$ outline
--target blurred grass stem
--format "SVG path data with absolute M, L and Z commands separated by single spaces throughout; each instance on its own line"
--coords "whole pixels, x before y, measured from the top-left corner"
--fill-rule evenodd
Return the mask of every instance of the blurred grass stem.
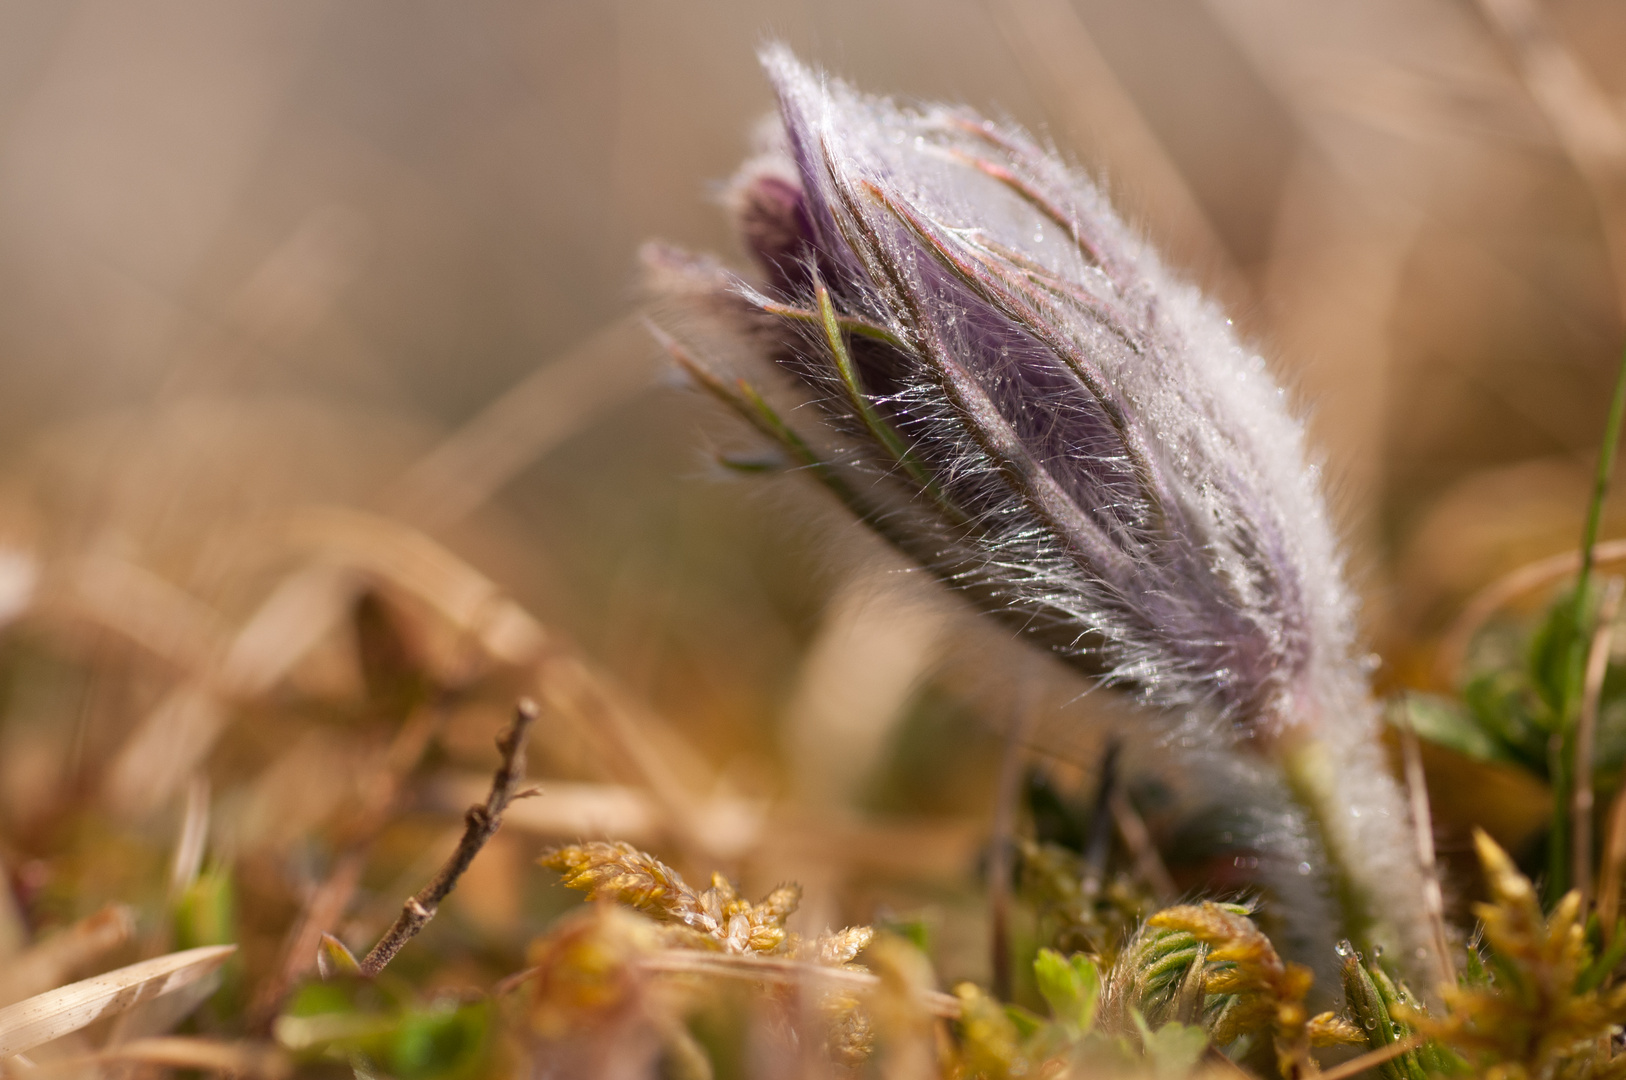
M 1399 728 L 1405 780 L 1409 799 L 1418 858 L 1423 874 L 1425 908 L 1429 917 L 1434 938 L 1439 984 L 1443 987 L 1455 983 L 1455 970 L 1450 958 L 1450 944 L 1445 925 L 1443 895 L 1439 880 L 1432 822 L 1432 816 L 1418 736 L 1408 716 Z
M 1587 656 L 1578 727 L 1576 732 L 1574 764 L 1575 788 L 1571 806 L 1572 821 L 1573 881 L 1582 894 L 1583 909 L 1591 899 L 1593 890 L 1592 868 L 1594 792 L 1593 769 L 1600 698 L 1610 656 L 1614 628 L 1626 582 L 1617 577 L 1610 579 L 1600 604 Z
M 1600 873 L 1597 907 L 1600 925 L 1606 942 L 1613 943 L 1620 906 L 1623 868 L 1626 868 L 1626 785 L 1622 785 L 1611 805 L 1603 867 Z
M 1595 549 L 1626 408 L 1626 353 L 1622 356 L 1608 413 L 1580 550 L 1580 563 L 1574 590 L 1572 631 L 1550 770 L 1553 793 L 1553 827 L 1550 841 L 1546 899 L 1551 906 L 1570 889 L 1572 864 L 1582 857 L 1571 854 L 1572 844 L 1579 843 L 1579 837 L 1571 835 L 1572 793 L 1579 783 L 1579 739 L 1589 645 L 1594 635 L 1589 632 L 1595 618 L 1590 595 L 1595 563 Z M 1590 844 L 1590 806 L 1586 841 Z
M 1010 907 L 1015 829 L 1025 763 L 1028 757 L 1026 743 L 1036 712 L 1024 694 L 1006 736 L 997 784 L 992 829 L 992 844 L 988 870 L 991 982 L 994 994 L 1002 1000 L 1009 1000 L 1011 990 Z
M 1119 836 L 1131 853 L 1136 876 L 1149 887 L 1158 903 L 1165 905 L 1173 903 L 1179 891 L 1158 850 L 1145 821 L 1134 807 L 1122 786 L 1118 786 L 1109 796 L 1111 815 Z
M 1100 894 L 1104 881 L 1112 834 L 1112 806 L 1115 793 L 1119 786 L 1119 772 L 1118 765 L 1122 744 L 1114 740 L 1106 746 L 1101 760 L 1096 797 L 1091 810 L 1090 827 L 1083 854 L 1085 876 L 1082 884 L 1085 895 L 1092 900 Z

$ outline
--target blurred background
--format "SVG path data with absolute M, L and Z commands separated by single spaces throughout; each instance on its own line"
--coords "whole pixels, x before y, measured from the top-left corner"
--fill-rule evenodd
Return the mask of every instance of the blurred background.
M 547 709 L 531 762 L 551 794 L 525 804 L 430 932 L 485 943 L 463 964 L 494 978 L 565 900 L 525 858 L 555 840 L 603 833 L 657 846 L 686 871 L 737 871 L 754 892 L 792 875 L 808 886 L 809 925 L 928 913 L 960 973 L 984 963 L 976 872 L 1003 725 L 1020 706 L 1049 716 L 1060 773 L 1090 761 L 1082 714 L 1112 711 L 937 596 L 804 484 L 727 477 L 711 454 L 744 442 L 707 402 L 677 385 L 639 324 L 635 250 L 652 237 L 742 260 L 716 197 L 772 105 L 753 53 L 772 38 L 869 91 L 961 102 L 1030 126 L 1097 176 L 1183 271 L 1219 296 L 1310 414 L 1386 686 L 1429 686 L 1432 644 L 1471 593 L 1516 565 L 1575 545 L 1622 335 L 1616 288 L 1595 201 L 1480 7 L 1463 0 L 884 0 L 772 3 L 89 0 L 0 2 L 0 608 L 8 614 L 0 721 L 0 858 L 14 882 L 14 942 L 117 900 L 136 903 L 230 866 L 252 970 L 298 969 L 300 919 L 346 928 L 363 948 L 447 845 L 515 693 L 537 693 Z M 1555 0 L 1541 9 L 1608 102 L 1626 108 L 1626 6 L 1604 0 Z M 355 855 L 348 891 L 322 893 Z

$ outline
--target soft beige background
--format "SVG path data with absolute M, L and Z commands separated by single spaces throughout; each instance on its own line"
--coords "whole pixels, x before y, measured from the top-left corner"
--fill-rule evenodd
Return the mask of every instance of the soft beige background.
M 1428 628 L 1471 580 L 1444 589 L 1404 565 L 1496 565 L 1509 547 L 1555 544 L 1573 525 L 1512 517 L 1505 486 L 1458 487 L 1481 471 L 1544 458 L 1561 478 L 1592 453 L 1620 332 L 1595 217 L 1583 188 L 1475 7 L 1459 0 L 899 0 L 827 3 L 483 2 L 12 0 L 0 6 L 0 451 L 15 456 L 49 430 L 112 407 L 152 410 L 195 399 L 315 401 L 364 442 L 362 416 L 418 425 L 425 445 L 525 376 L 621 319 L 634 303 L 633 250 L 647 236 L 734 251 L 710 192 L 747 150 L 749 127 L 770 105 L 752 52 L 773 36 L 870 89 L 959 100 L 1033 124 L 1095 170 L 1186 268 L 1227 299 L 1313 413 L 1377 631 Z M 516 468 L 503 496 L 522 544 L 540 542 L 569 568 L 573 541 L 615 564 L 606 529 L 635 542 L 663 532 L 635 507 L 649 493 L 704 503 L 693 405 L 622 400 L 540 468 Z M 1626 93 L 1626 8 L 1600 0 L 1545 4 L 1568 43 L 1612 96 Z M 1442 497 L 1493 534 L 1485 551 L 1411 551 Z M 587 540 L 560 522 L 553 477 L 582 496 L 572 509 Z M 250 457 L 280 462 L 302 436 L 255 444 Z M 602 615 L 598 578 L 574 602 Z M 647 350 L 636 334 L 623 333 L 604 350 Z M 322 472 L 309 445 L 295 472 Z

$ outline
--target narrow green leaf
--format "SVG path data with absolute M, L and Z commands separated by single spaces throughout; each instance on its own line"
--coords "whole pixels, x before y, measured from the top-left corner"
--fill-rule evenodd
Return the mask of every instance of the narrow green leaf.
M 1585 968 L 1577 978 L 1575 993 L 1584 994 L 1600 986 L 1626 956 L 1626 917 L 1617 921 L 1611 944 Z
M 1474 713 L 1450 699 L 1436 695 L 1408 692 L 1392 700 L 1386 714 L 1389 723 L 1397 728 L 1407 724 L 1419 737 L 1476 761 L 1515 765 L 1521 765 L 1520 758 L 1497 735 L 1480 725 Z
M 963 515 L 949 501 L 934 478 L 904 442 L 901 436 L 877 411 L 862 387 L 857 369 L 846 344 L 844 330 L 835 310 L 827 288 L 821 283 L 816 286 L 817 307 L 826 341 L 850 403 L 871 435 L 894 461 L 954 519 L 962 519 Z

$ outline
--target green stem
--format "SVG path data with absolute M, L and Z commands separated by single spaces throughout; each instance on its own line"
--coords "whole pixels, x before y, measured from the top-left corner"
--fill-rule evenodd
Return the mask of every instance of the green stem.
M 1550 840 L 1546 898 L 1549 908 L 1569 890 L 1570 842 L 1569 820 L 1575 736 L 1583 693 L 1587 651 L 1590 640 L 1590 584 L 1594 569 L 1594 553 L 1626 408 L 1626 353 L 1617 374 L 1597 464 L 1581 547 L 1581 561 L 1572 601 L 1572 632 L 1569 643 L 1564 691 L 1560 701 L 1559 725 L 1551 755 L 1551 777 L 1553 793 L 1553 826 Z

